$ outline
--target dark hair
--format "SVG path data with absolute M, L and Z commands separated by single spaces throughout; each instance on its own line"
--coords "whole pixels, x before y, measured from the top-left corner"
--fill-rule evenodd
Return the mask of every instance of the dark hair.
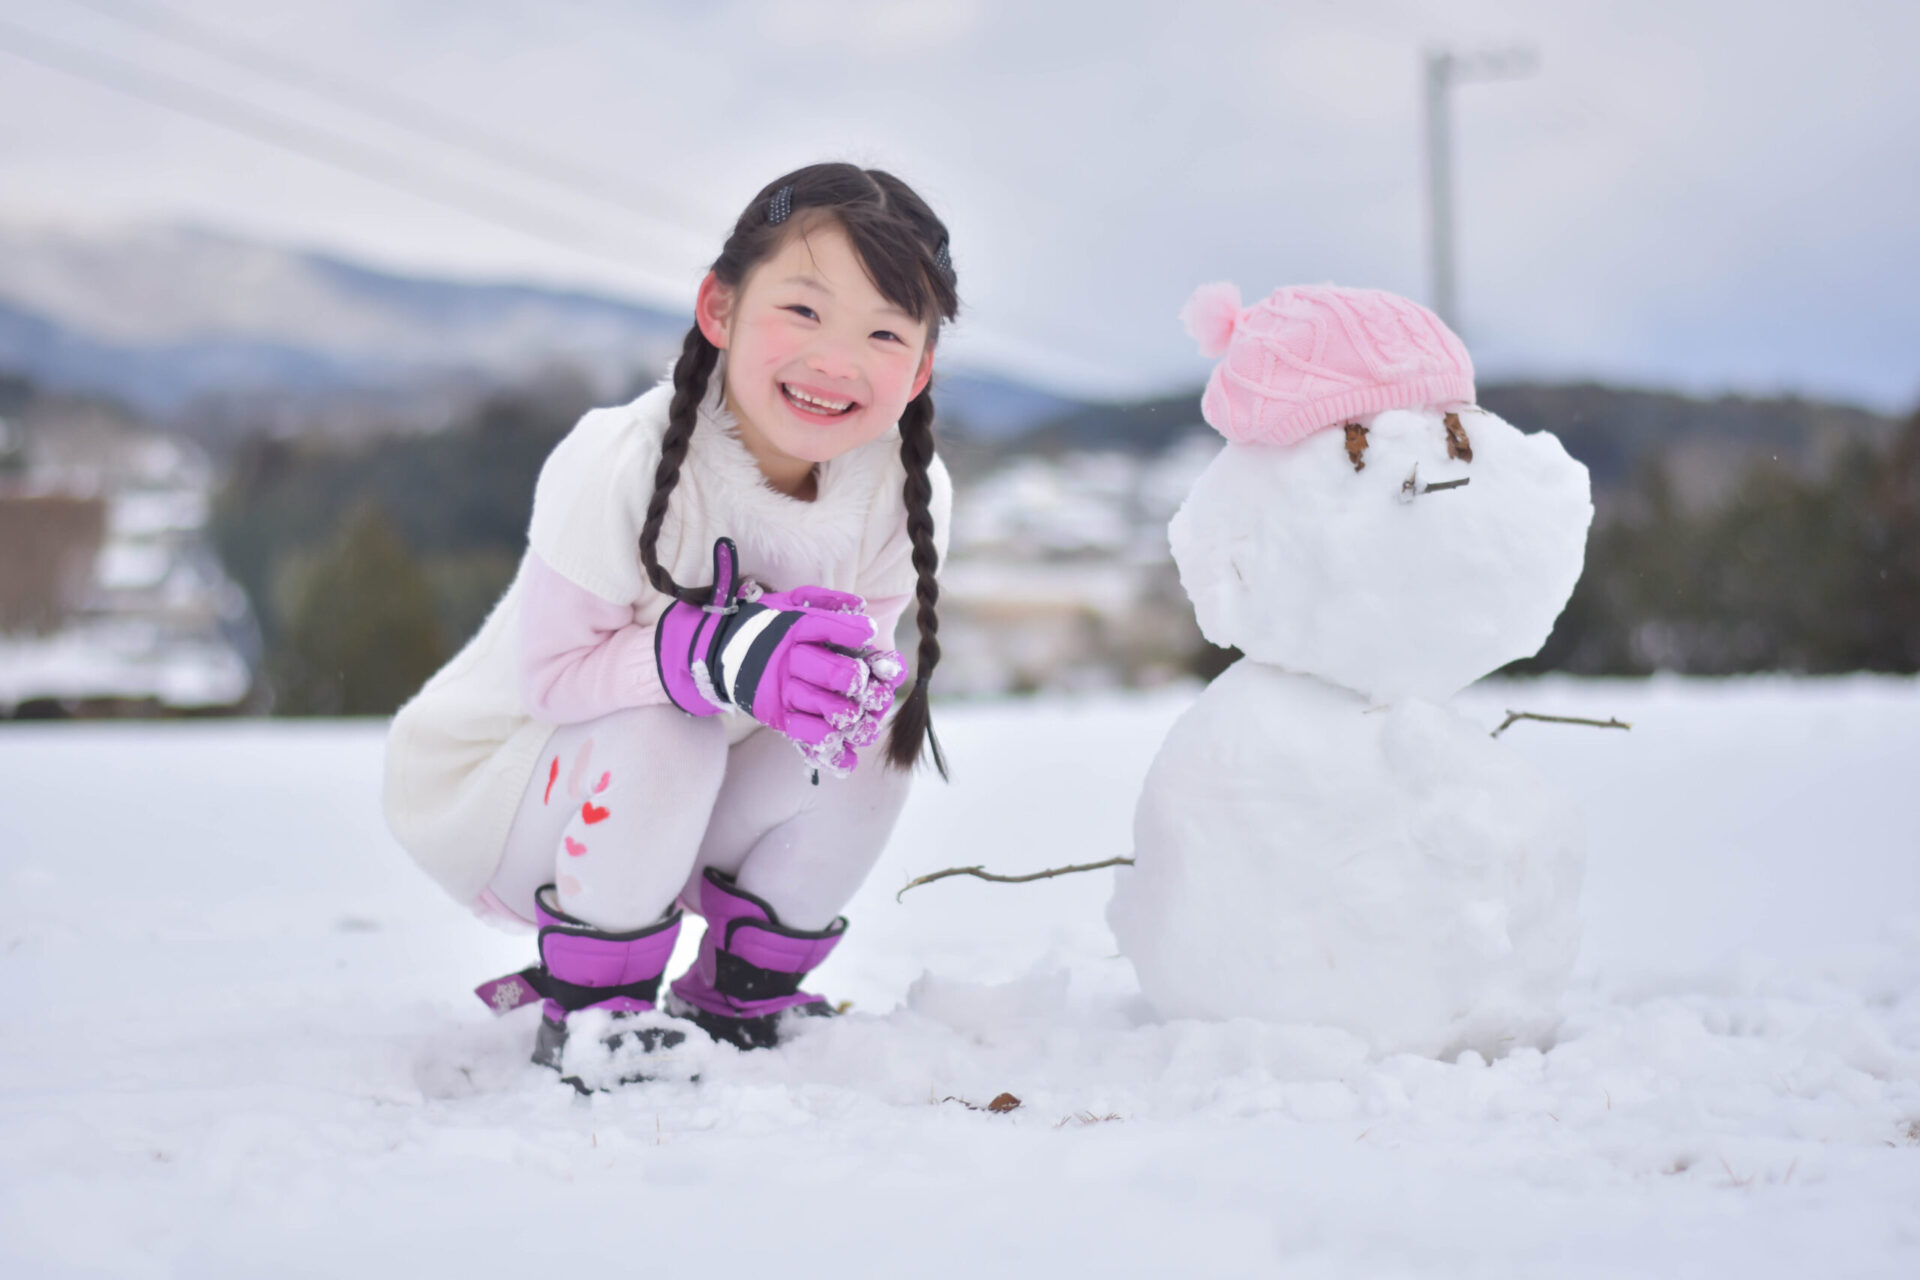
M 828 219 L 842 228 L 874 286 L 886 299 L 926 325 L 931 350 L 942 322 L 957 315 L 958 299 L 944 225 L 918 195 L 892 174 L 840 162 L 811 165 L 773 180 L 748 203 L 711 268 L 719 283 L 738 290 L 755 267 L 778 252 L 786 237 Z M 931 382 L 905 408 L 898 423 L 906 477 L 903 496 L 916 575 L 917 671 L 910 692 L 897 711 L 886 746 L 886 757 L 896 768 L 913 768 L 925 742 L 943 779 L 947 767 L 931 724 L 927 685 L 940 657 L 936 608 L 939 593 L 929 470 L 934 456 L 932 427 L 935 414 Z M 658 561 L 657 545 L 670 497 L 678 479 L 719 352 L 695 324 L 689 329 L 673 371 L 674 393 L 640 541 L 642 563 L 653 587 L 691 604 L 705 602 L 706 591 L 680 587 Z M 784 194 L 776 215 L 774 197 Z

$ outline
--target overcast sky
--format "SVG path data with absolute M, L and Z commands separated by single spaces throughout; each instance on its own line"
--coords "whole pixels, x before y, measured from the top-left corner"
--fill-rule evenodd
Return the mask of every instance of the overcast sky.
M 1530 48 L 1538 65 L 1525 78 L 1461 86 L 1453 95 L 1461 328 L 1485 377 L 1587 375 L 1696 390 L 1798 391 L 1906 409 L 1920 394 L 1920 3 L 1667 0 L 1555 5 L 1494 0 L 1331 0 L 1299 3 L 791 0 L 658 4 L 624 0 L 278 0 L 0 0 L 0 217 L 187 220 L 420 272 L 554 281 L 684 306 L 742 202 L 785 168 L 836 157 L 891 169 L 915 185 L 950 223 L 966 318 L 949 348 L 1073 391 L 1123 395 L 1189 384 L 1206 371 L 1174 317 L 1195 284 L 1228 278 L 1251 299 L 1283 283 L 1326 281 L 1388 288 L 1427 300 L 1420 51 Z M 333 95 L 440 130 L 461 128 L 567 177 L 564 186 L 429 140 L 285 83 L 305 67 L 340 78 Z M 154 95 L 276 136 L 278 146 L 154 103 Z M 204 51 L 216 38 L 246 69 Z

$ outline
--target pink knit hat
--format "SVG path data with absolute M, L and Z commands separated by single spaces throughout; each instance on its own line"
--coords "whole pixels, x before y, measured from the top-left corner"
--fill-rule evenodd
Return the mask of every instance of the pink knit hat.
M 1237 286 L 1225 283 L 1201 285 L 1181 313 L 1183 323 L 1208 357 L 1225 356 L 1212 372 L 1202 400 L 1203 418 L 1231 441 L 1288 445 L 1322 429 L 1365 418 L 1390 409 L 1471 404 L 1475 399 L 1472 363 L 1462 343 L 1435 314 L 1416 303 L 1384 291 L 1323 285 L 1283 287 L 1250 308 L 1242 308 Z

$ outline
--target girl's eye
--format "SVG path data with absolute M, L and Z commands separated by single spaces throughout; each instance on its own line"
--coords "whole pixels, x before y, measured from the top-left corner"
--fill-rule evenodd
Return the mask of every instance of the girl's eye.
M 900 337 L 891 331 L 875 331 L 872 336 L 879 339 L 900 342 L 904 341 Z
M 812 309 L 803 305 L 796 304 L 785 307 L 785 309 L 807 319 L 817 319 L 818 317 Z

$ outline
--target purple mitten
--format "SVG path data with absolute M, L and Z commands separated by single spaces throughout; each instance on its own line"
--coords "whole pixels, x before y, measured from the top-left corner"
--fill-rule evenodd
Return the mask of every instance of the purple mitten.
M 855 750 L 878 737 L 878 718 L 890 705 L 905 668 L 897 653 L 868 649 L 875 629 L 859 596 L 813 586 L 742 596 L 737 551 L 730 539 L 720 538 L 714 546 L 715 579 L 709 604 L 699 606 L 676 601 L 661 618 L 656 631 L 656 657 L 663 687 L 675 704 L 692 715 L 707 716 L 732 706 L 795 741 L 812 764 L 839 772 L 855 767 Z

